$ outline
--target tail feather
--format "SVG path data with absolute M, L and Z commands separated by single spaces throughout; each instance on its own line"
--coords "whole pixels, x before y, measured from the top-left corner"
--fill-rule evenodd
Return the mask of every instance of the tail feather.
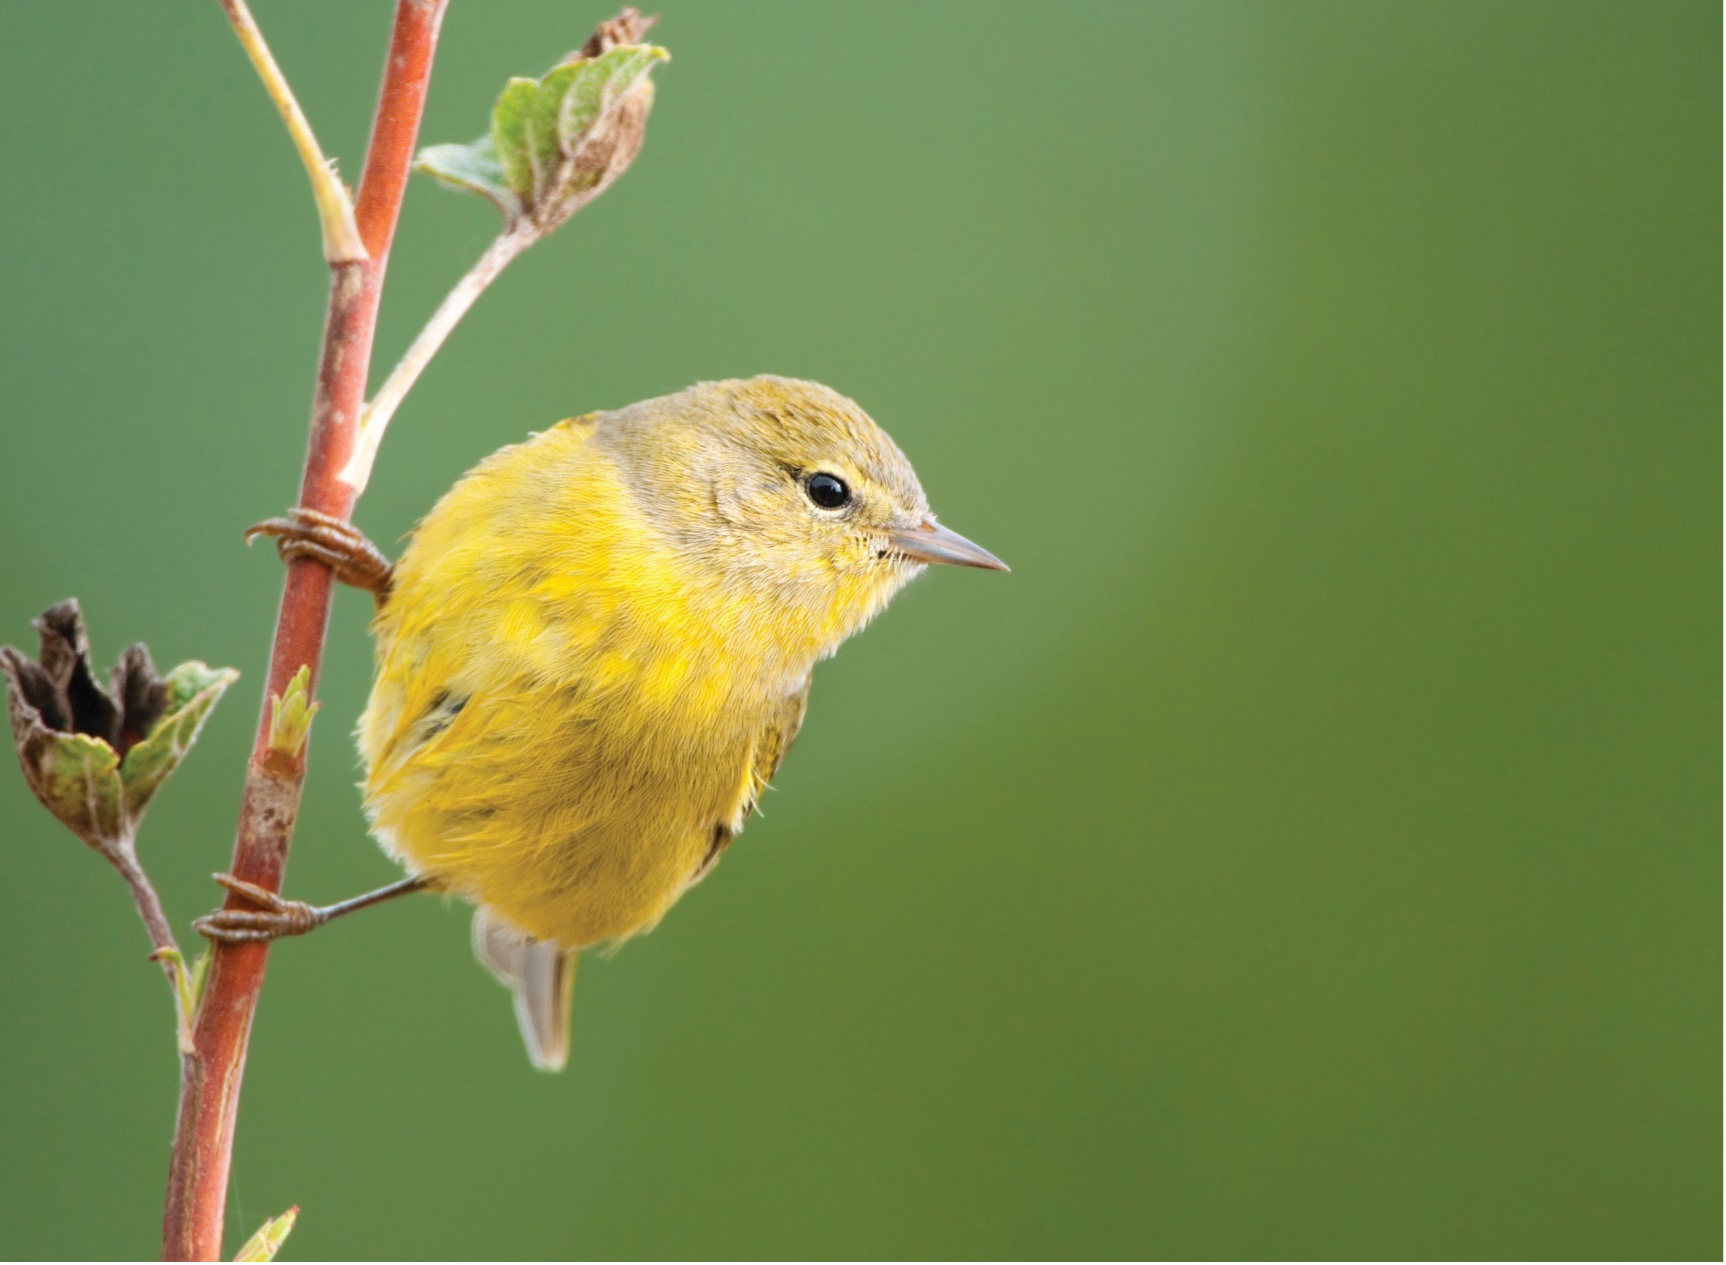
M 473 948 L 476 956 L 498 980 L 513 989 L 515 1013 L 530 1060 L 537 1069 L 556 1072 L 564 1067 L 568 1056 L 571 1001 L 578 952 L 527 936 L 481 910 L 476 910 L 473 925 Z

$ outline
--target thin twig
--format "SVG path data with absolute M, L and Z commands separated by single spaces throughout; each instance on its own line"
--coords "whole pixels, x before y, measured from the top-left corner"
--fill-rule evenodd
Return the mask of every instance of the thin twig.
M 336 477 L 351 455 L 362 406 L 384 272 L 419 127 L 437 35 L 448 0 L 397 0 L 389 48 L 354 216 L 366 258 L 334 262 L 299 504 L 346 520 L 355 499 L 354 490 Z M 163 1222 L 163 1258 L 209 1260 L 220 1257 L 223 1214 L 246 1051 L 267 957 L 267 944 L 216 945 L 193 1032 L 194 1052 L 183 1061 L 180 1107 Z M 305 772 L 305 752 L 288 754 L 270 749 L 271 699 L 284 693 L 298 670 L 308 668 L 315 686 L 331 604 L 333 577 L 324 564 L 301 558 L 287 565 L 260 720 L 247 768 L 230 873 L 274 892 L 280 892 Z
M 116 850 L 107 857 L 129 888 L 134 903 L 150 937 L 154 951 L 171 950 L 177 954 L 179 950 L 167 916 L 158 895 L 147 875 L 128 846 Z M 171 983 L 174 975 L 169 970 Z
M 395 411 L 460 320 L 508 264 L 540 237 L 539 231 L 521 225 L 503 230 L 447 295 L 371 401 L 361 419 L 352 456 L 338 477 L 358 496 L 365 488 L 384 433 Z
M 310 179 L 321 222 L 326 261 L 333 263 L 363 260 L 368 257 L 355 222 L 353 205 L 344 186 L 336 175 L 331 161 L 325 157 L 308 122 L 244 0 L 219 0 L 242 45 L 279 112 Z
M 138 912 L 151 939 L 153 951 L 149 956 L 161 967 L 169 985 L 175 1006 L 177 1043 L 183 1061 L 194 1054 L 191 1034 L 192 1012 L 196 999 L 195 974 L 182 955 L 159 897 L 129 840 L 122 845 L 103 853 L 126 883 Z

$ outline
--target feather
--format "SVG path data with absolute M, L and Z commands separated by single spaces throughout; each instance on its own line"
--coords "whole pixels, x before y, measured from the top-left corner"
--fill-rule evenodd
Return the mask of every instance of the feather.
M 482 907 L 476 909 L 473 924 L 473 946 L 476 957 L 501 982 L 513 989 L 515 1013 L 530 1060 L 541 1071 L 561 1071 L 568 1058 L 571 1000 L 578 952 L 524 935 L 496 919 Z

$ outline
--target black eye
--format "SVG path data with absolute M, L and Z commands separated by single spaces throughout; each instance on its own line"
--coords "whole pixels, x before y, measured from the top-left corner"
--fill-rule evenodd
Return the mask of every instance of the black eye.
M 844 481 L 831 474 L 821 472 L 810 475 L 805 482 L 805 491 L 810 500 L 819 507 L 826 509 L 837 509 L 848 503 L 851 495 L 850 490 Z

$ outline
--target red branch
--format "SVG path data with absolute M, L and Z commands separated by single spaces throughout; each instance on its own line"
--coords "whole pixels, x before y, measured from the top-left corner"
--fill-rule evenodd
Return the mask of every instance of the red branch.
M 392 34 L 356 207 L 356 220 L 370 259 L 333 265 L 299 504 L 347 519 L 356 493 L 336 477 L 349 457 L 361 411 L 385 268 L 420 124 L 437 36 L 447 0 L 397 0 Z M 180 1106 L 163 1220 L 163 1260 L 217 1260 L 221 1255 L 224 1207 L 248 1039 L 265 971 L 268 944 L 217 945 L 193 1033 L 193 1052 L 183 1060 Z M 270 701 L 303 665 L 318 674 L 331 604 L 333 577 L 322 563 L 301 559 L 288 564 L 258 730 L 246 774 L 230 872 L 273 891 L 280 891 L 305 773 L 305 754 L 287 757 L 269 749 Z M 230 894 L 229 908 L 243 903 Z

